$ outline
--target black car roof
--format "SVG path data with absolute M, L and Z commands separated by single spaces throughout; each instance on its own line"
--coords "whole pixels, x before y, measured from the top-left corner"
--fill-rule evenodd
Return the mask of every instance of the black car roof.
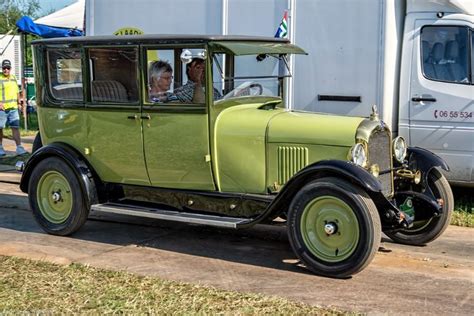
M 117 36 L 113 35 L 101 36 L 90 36 L 68 37 L 44 39 L 34 40 L 32 44 L 98 44 L 122 44 L 145 43 L 205 43 L 213 41 L 234 41 L 257 42 L 266 42 L 289 43 L 288 39 L 269 37 L 230 35 L 180 35 L 158 34 L 149 34 L 145 35 L 133 35 Z

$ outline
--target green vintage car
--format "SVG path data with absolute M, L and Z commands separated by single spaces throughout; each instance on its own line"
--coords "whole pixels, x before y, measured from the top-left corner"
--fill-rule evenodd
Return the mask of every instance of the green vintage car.
M 22 170 L 21 189 L 29 194 L 30 205 L 39 224 L 46 232 L 57 235 L 70 235 L 82 227 L 91 212 L 104 212 L 239 229 L 262 223 L 269 224 L 286 221 L 290 243 L 296 255 L 307 268 L 317 274 L 333 277 L 347 277 L 360 271 L 369 264 L 378 248 L 382 232 L 397 242 L 415 245 L 425 244 L 439 237 L 448 225 L 453 207 L 452 192 L 440 169 L 449 170 L 444 160 L 421 148 L 409 148 L 402 137 L 392 138 L 391 130 L 379 119 L 375 106 L 369 118 L 340 116 L 286 110 L 285 105 L 285 87 L 290 79 L 287 54 L 306 54 L 303 50 L 283 39 L 236 36 L 148 36 L 92 37 L 40 40 L 33 43 L 40 134 L 35 142 L 35 151 Z

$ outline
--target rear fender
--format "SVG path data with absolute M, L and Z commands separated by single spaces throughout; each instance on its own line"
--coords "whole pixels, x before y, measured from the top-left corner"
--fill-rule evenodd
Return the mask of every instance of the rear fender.
M 46 158 L 51 157 L 57 157 L 65 161 L 74 172 L 76 175 L 81 185 L 82 192 L 88 197 L 90 205 L 93 204 L 98 203 L 98 197 L 93 169 L 87 165 L 86 161 L 77 150 L 63 143 L 53 143 L 40 148 L 31 155 L 25 166 L 20 183 L 20 188 L 23 192 L 28 193 L 29 189 L 28 185 L 33 171 L 37 164 Z

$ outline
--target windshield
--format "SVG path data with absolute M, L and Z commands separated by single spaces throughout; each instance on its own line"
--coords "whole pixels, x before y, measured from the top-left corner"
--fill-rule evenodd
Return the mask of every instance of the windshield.
M 215 100 L 222 100 L 250 96 L 267 96 L 282 97 L 283 91 L 283 79 L 290 76 L 286 55 L 270 55 L 266 54 L 254 55 L 236 56 L 229 54 L 213 54 L 213 82 L 214 90 L 219 92 Z

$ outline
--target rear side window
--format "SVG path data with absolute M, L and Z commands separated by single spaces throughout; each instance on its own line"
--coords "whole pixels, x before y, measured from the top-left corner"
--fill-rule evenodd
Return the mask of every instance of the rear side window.
M 82 69 L 82 64 L 80 51 L 77 49 L 57 49 L 57 50 L 48 50 L 48 71 L 49 87 L 51 94 L 55 99 L 62 100 L 70 100 L 83 101 L 83 96 Z
M 123 103 L 130 103 L 138 102 L 139 98 L 138 85 L 138 78 L 137 74 L 138 68 L 138 50 L 135 48 L 91 48 L 89 51 L 89 61 L 91 72 L 91 79 L 90 84 L 91 98 L 92 102 Z
M 421 38 L 421 58 L 423 73 L 426 78 L 431 80 L 456 83 L 472 84 L 471 67 L 472 60 L 471 59 L 470 31 L 468 27 L 460 26 L 427 26 L 422 29 Z

